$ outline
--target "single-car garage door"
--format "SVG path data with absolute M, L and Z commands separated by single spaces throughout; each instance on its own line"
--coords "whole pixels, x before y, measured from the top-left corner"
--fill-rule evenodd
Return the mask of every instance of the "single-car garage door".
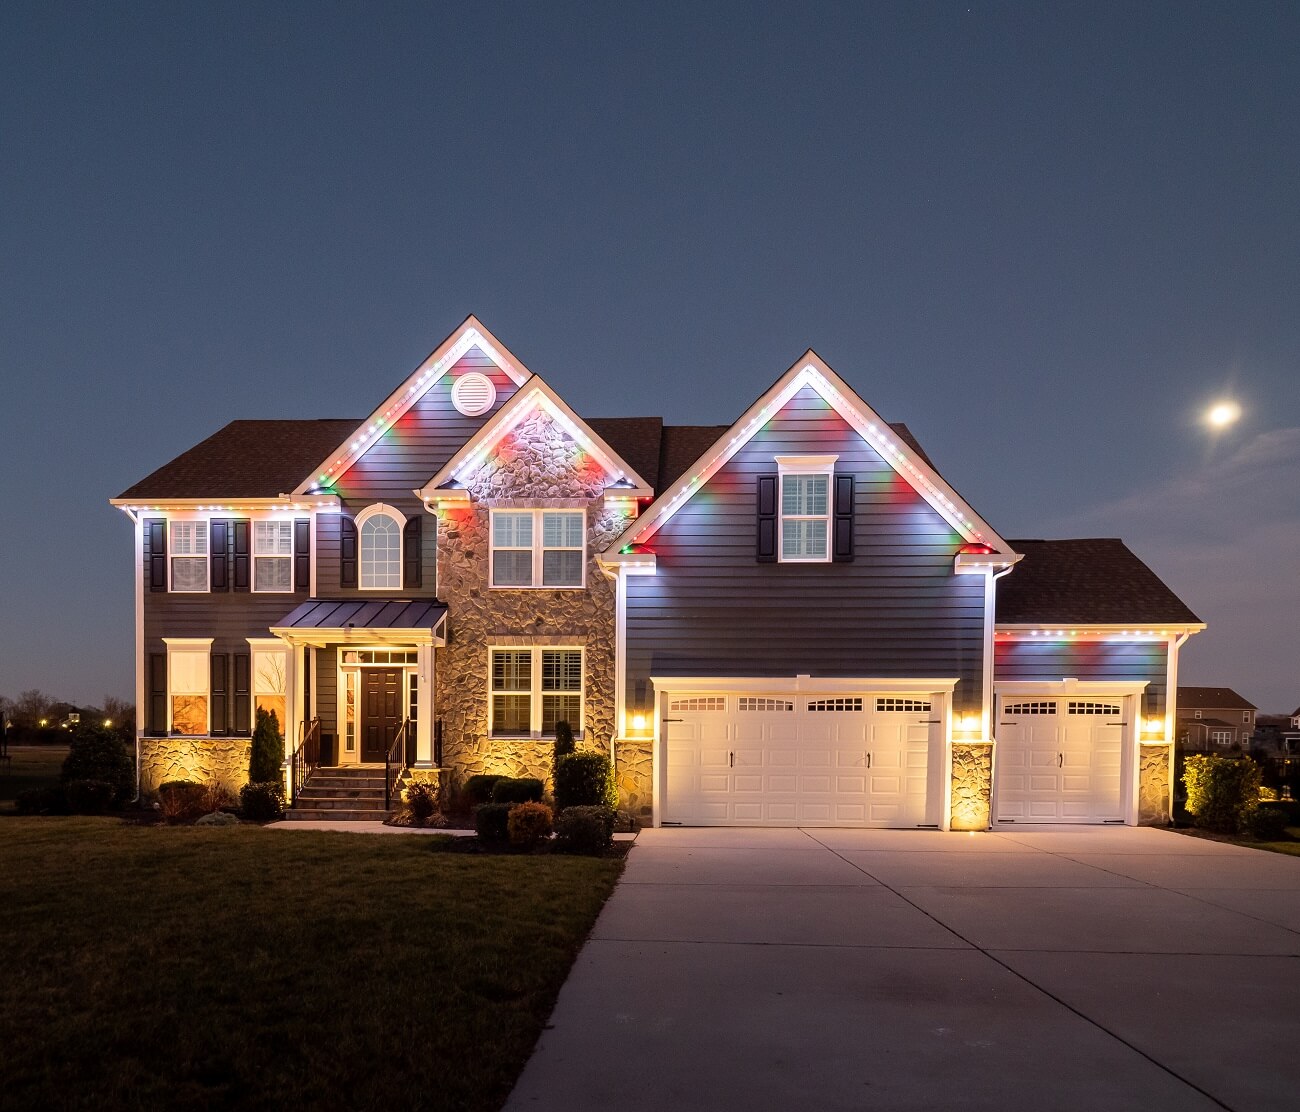
M 665 774 L 661 821 L 689 825 L 780 826 L 937 826 L 941 792 L 930 787 L 940 763 L 930 752 L 940 733 L 930 698 L 909 696 L 708 693 L 667 694 L 662 699 Z
M 1019 698 L 1003 697 L 997 736 L 997 821 L 1045 823 L 1095 823 L 1124 821 L 1122 797 L 1124 709 L 1128 699 Z

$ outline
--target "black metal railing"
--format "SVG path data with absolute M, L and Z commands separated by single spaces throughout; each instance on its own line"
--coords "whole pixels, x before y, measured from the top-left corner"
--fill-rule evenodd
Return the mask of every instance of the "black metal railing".
M 291 759 L 291 774 L 292 794 L 294 801 L 305 786 L 320 762 L 321 720 L 317 718 L 299 723 L 299 740 Z
M 410 743 L 413 739 L 412 724 L 410 718 L 405 718 L 385 756 L 385 809 L 391 811 L 397 782 L 410 763 Z

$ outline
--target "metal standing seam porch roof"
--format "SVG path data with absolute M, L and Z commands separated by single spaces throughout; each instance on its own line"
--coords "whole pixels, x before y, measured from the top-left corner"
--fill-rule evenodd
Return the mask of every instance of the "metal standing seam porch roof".
M 446 643 L 439 631 L 448 611 L 447 605 L 436 600 L 379 598 L 344 600 L 309 599 L 272 627 L 271 632 L 291 642 L 322 645 L 328 643 L 414 643 L 441 644 Z

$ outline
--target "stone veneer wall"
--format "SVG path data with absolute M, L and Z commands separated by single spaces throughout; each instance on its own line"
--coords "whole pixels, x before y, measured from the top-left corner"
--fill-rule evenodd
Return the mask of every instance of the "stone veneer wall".
M 251 739 L 246 737 L 185 737 L 140 738 L 139 778 L 142 793 L 154 793 L 160 784 L 173 780 L 185 780 L 202 783 L 216 780 L 234 794 L 247 782 Z
M 627 811 L 635 818 L 644 820 L 648 823 L 652 816 L 653 790 L 652 761 L 653 756 L 652 741 L 648 739 L 619 739 L 615 746 L 615 773 L 621 808 Z
M 1171 812 L 1171 774 L 1170 761 L 1171 747 L 1165 744 L 1141 744 L 1140 749 L 1139 772 L 1139 823 L 1143 825 L 1163 825 L 1169 823 Z
M 488 739 L 488 646 L 580 646 L 584 648 L 584 718 L 579 747 L 608 750 L 615 726 L 614 585 L 598 567 L 596 557 L 623 529 L 632 515 L 624 503 L 606 504 L 604 490 L 610 477 L 549 415 L 539 412 L 525 419 L 467 480 L 472 505 L 440 510 L 438 540 L 438 592 L 448 606 L 447 645 L 435 655 L 438 713 L 443 721 L 443 760 L 458 778 L 487 772 L 536 776 L 552 784 L 553 743 L 537 741 L 496 741 Z M 587 561 L 585 589 L 492 589 L 489 585 L 490 546 L 489 510 L 542 508 L 587 510 Z
M 951 828 L 958 831 L 985 830 L 990 826 L 993 748 L 990 744 L 953 743 L 952 750 Z

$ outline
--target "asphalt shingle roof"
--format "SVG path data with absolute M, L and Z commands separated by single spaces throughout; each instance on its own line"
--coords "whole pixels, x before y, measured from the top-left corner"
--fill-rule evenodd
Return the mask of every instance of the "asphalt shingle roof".
M 1251 703 L 1232 689 L 1221 687 L 1191 687 L 1179 686 L 1177 690 L 1177 705 L 1179 710 L 1214 709 L 1236 708 L 1241 709 L 1256 709 L 1255 704 Z

